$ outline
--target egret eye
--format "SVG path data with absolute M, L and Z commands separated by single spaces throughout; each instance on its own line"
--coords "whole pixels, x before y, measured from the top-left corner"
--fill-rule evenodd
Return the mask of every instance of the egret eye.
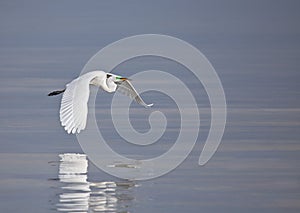
M 107 74 L 107 78 L 111 77 L 113 75 Z

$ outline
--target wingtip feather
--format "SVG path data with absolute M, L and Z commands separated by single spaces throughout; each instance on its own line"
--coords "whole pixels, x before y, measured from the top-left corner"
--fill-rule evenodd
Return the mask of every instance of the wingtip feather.
M 145 107 L 148 108 L 149 108 L 153 106 L 155 104 L 152 103 L 150 104 L 149 104 Z

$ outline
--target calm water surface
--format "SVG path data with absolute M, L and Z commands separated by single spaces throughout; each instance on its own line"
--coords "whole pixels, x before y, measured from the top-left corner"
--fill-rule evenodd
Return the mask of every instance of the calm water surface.
M 299 110 L 276 110 L 237 109 L 229 111 L 229 121 L 224 140 L 215 156 L 203 168 L 196 165 L 202 147 L 200 143 L 196 145 L 190 156 L 175 170 L 168 174 L 156 179 L 145 181 L 131 181 L 115 178 L 97 169 L 92 163 L 87 160 L 85 155 L 78 155 L 73 153 L 82 153 L 74 137 L 67 135 L 65 142 L 52 141 L 46 138 L 47 133 L 36 133 L 38 139 L 49 152 L 28 152 L 36 149 L 37 143 L 28 143 L 24 151 L 5 153 L 1 153 L 0 157 L 1 171 L 0 177 L 1 191 L 1 208 L 7 212 L 57 212 L 151 212 L 242 212 L 256 212 L 260 211 L 269 212 L 295 212 L 299 207 L 299 155 L 300 147 L 297 140 L 293 140 L 292 135 L 285 139 L 282 135 L 291 134 L 296 130 L 291 123 L 296 123 L 299 118 L 295 114 L 299 114 Z M 278 118 L 272 120 L 272 125 L 266 124 L 266 117 L 272 117 L 273 113 L 278 113 Z M 294 117 L 289 122 L 283 121 L 286 116 Z M 163 149 L 168 148 L 162 145 L 155 148 L 152 152 L 159 148 Z M 58 152 L 65 149 L 75 152 Z M 20 135 L 16 134 L 15 137 L 19 139 Z M 47 143 L 43 143 L 42 139 L 47 140 Z M 124 168 L 130 172 L 131 168 Z M 25 137 L 31 138 L 33 136 L 29 135 Z
M 109 1 L 66 1 L 54 2 L 28 1 L 24 2 L 11 0 L 0 3 L 0 164 L 0 212 L 92 212 L 177 213 L 181 212 L 228 213 L 253 212 L 276 213 L 300 212 L 300 86 L 299 1 L 142 1 L 123 2 Z M 227 123 L 223 139 L 217 152 L 205 166 L 197 166 L 198 159 L 209 130 L 210 120 L 209 102 L 203 87 L 185 67 L 173 61 L 155 57 L 136 58 L 117 66 L 112 72 L 126 76 L 145 70 L 163 70 L 183 80 L 195 97 L 199 107 L 201 123 L 200 133 L 193 151 L 179 167 L 164 176 L 146 181 L 124 180 L 113 177 L 96 168 L 83 153 L 74 135 L 67 135 L 60 125 L 58 116 L 60 97 L 46 97 L 50 91 L 63 88 L 66 83 L 78 76 L 85 63 L 100 49 L 113 42 L 125 37 L 144 33 L 160 33 L 177 37 L 190 43 L 203 52 L 215 68 L 223 84 L 228 108 Z M 180 128 L 180 116 L 174 102 L 162 93 L 151 91 L 142 94 L 146 102 L 155 104 L 153 109 L 146 110 L 133 103 L 130 110 L 132 125 L 139 133 L 149 130 L 148 117 L 152 110 L 159 110 L 164 113 L 169 122 L 165 133 L 159 141 L 151 145 L 142 147 L 132 145 L 123 140 L 114 129 L 109 115 L 111 95 L 103 92 L 98 93 L 96 104 L 97 121 L 108 144 L 119 153 L 139 160 L 159 156 L 173 145 Z M 135 168 L 118 168 L 130 173 Z M 149 82 L 158 83 L 152 79 L 144 79 Z M 176 86 L 169 85 L 176 90 Z

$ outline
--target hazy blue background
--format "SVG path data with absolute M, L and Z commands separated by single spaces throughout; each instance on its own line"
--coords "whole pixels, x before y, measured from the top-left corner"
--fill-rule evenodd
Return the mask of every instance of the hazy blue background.
M 58 115 L 59 98 L 50 98 L 46 96 L 49 91 L 61 88 L 69 81 L 77 76 L 89 58 L 102 48 L 112 42 L 131 35 L 150 33 L 170 35 L 185 40 L 199 49 L 211 62 L 219 75 L 224 87 L 228 106 L 228 121 L 222 143 L 218 151 L 205 167 L 198 167 L 197 162 L 207 131 L 201 136 L 190 157 L 177 169 L 169 174 L 157 179 L 139 183 L 140 186 L 133 190 L 128 211 L 135 212 L 300 212 L 300 137 L 299 133 L 300 121 L 300 24 L 299 1 L 143 1 L 7 1 L 0 1 L 0 169 L 0 209 L 4 212 L 55 212 L 53 205 L 56 183 L 47 179 L 57 178 L 57 166 L 47 162 L 58 161 L 58 153 L 73 152 L 82 152 L 74 136 L 67 135 L 60 126 Z M 91 174 L 90 178 L 99 181 L 116 179 L 98 170 L 91 165 L 90 170 Z M 156 64 L 152 58 L 144 67 L 142 61 L 127 65 L 138 72 L 139 68 L 149 69 Z M 168 101 L 164 108 L 172 107 Z M 192 80 L 192 76 L 187 76 L 186 81 Z M 104 109 L 105 105 L 97 104 Z M 104 95 L 104 101 L 109 96 Z

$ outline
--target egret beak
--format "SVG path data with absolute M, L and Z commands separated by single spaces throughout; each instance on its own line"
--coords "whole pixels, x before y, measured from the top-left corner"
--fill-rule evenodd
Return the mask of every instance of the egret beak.
M 127 80 L 131 81 L 129 80 L 132 80 L 125 77 L 120 77 L 122 78 L 118 78 L 123 81 Z

